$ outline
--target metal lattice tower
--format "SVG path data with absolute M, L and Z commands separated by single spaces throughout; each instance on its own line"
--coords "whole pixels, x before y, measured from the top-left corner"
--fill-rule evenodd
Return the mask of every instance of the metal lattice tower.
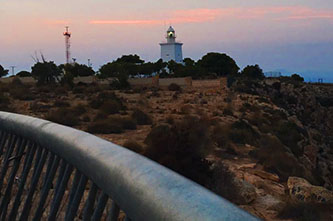
M 67 64 L 70 63 L 70 40 L 71 34 L 68 30 L 69 28 L 70 27 L 66 26 L 66 31 L 62 34 L 65 36 L 66 52 L 66 62 Z

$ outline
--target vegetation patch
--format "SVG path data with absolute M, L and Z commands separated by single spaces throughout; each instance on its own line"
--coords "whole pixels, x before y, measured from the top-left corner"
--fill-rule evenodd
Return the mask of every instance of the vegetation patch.
M 181 87 L 177 84 L 176 83 L 172 83 L 168 86 L 168 90 L 173 91 L 181 91 Z
M 328 204 L 320 203 L 298 203 L 290 201 L 288 202 L 287 202 L 283 209 L 279 212 L 278 217 L 282 219 L 290 219 L 300 221 L 309 221 L 326 220 L 330 220 L 332 215 L 333 208 L 333 204 L 332 203 Z
M 211 142 L 208 132 L 208 127 L 207 122 L 196 117 L 186 116 L 182 120 L 176 122 L 172 125 L 161 125 L 154 127 L 148 135 L 145 140 L 147 147 L 145 155 L 163 165 L 203 185 L 207 184 L 207 183 L 211 177 L 210 163 L 204 158 L 210 146 Z
M 152 124 L 152 120 L 150 116 L 141 110 L 139 109 L 135 109 L 132 114 L 133 115 L 131 115 L 134 120 L 136 120 L 137 124 L 140 125 L 148 125 Z
M 137 153 L 142 153 L 144 149 L 141 144 L 140 144 L 137 142 L 133 140 L 129 140 L 127 141 L 122 145 L 125 147 Z
M 58 109 L 50 111 L 46 117 L 46 119 L 56 123 L 62 124 L 68 126 L 75 126 L 79 124 L 79 116 L 74 113 L 73 113 L 72 109 L 68 108 L 58 108 Z

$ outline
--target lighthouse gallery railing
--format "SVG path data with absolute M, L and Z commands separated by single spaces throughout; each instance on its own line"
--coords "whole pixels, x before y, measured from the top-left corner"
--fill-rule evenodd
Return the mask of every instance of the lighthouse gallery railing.
M 102 220 L 117 220 L 122 218 L 129 220 L 257 220 L 244 211 L 199 185 L 156 163 L 144 157 L 117 145 L 87 133 L 78 130 L 35 118 L 11 113 L 0 112 L 0 152 L 1 156 L 0 179 L 0 220 L 7 220 Z

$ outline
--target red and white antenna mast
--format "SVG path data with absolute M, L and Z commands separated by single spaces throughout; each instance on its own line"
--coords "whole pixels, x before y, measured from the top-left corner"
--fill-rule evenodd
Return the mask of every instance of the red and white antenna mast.
M 70 27 L 66 26 L 66 31 L 62 34 L 65 36 L 66 52 L 66 63 L 69 64 L 70 62 L 70 40 L 71 34 L 68 30 L 69 28 Z

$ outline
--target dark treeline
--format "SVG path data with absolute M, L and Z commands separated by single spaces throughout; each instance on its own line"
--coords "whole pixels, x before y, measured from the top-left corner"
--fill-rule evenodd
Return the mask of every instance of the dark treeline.
M 182 64 L 174 61 L 164 62 L 160 59 L 155 62 L 146 62 L 137 55 L 125 55 L 109 63 L 102 65 L 96 73 L 90 66 L 74 62 L 70 64 L 62 64 L 58 66 L 52 61 L 46 61 L 43 57 L 42 62 L 38 60 L 32 67 L 31 72 L 25 71 L 21 71 L 16 75 L 20 77 L 26 77 L 31 76 L 38 80 L 38 84 L 44 84 L 60 82 L 64 84 L 72 85 L 74 77 L 91 76 L 95 76 L 102 79 L 109 78 L 113 78 L 118 79 L 118 83 L 127 86 L 127 79 L 130 77 L 138 78 L 155 76 L 157 75 L 162 78 L 167 77 L 191 77 L 194 79 L 212 79 L 220 77 L 228 77 L 228 86 L 232 84 L 238 79 L 262 79 L 265 77 L 263 72 L 259 65 L 249 65 L 240 71 L 240 69 L 233 58 L 225 54 L 212 52 L 205 55 L 196 62 L 190 58 L 185 58 Z M 6 76 L 9 72 L 0 65 L 0 77 Z M 303 78 L 296 74 L 291 77 L 298 81 L 303 81 Z

